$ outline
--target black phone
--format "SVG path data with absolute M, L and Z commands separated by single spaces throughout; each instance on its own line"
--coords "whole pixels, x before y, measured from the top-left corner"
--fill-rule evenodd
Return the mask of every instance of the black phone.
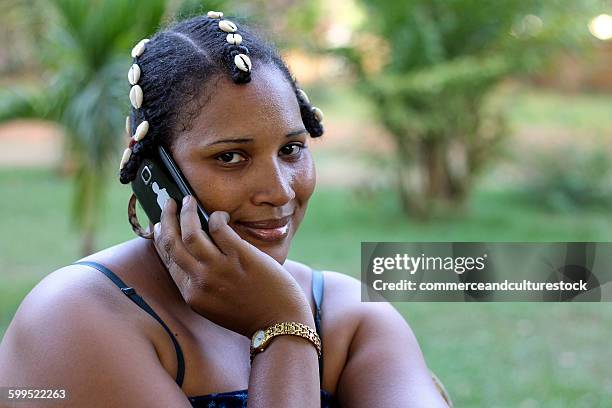
M 201 222 L 202 228 L 209 235 L 208 224 L 209 215 L 206 212 L 194 193 L 184 176 L 169 153 L 163 146 L 158 146 L 157 156 L 143 159 L 139 167 L 136 177 L 131 183 L 132 189 L 144 211 L 153 225 L 160 221 L 161 213 L 164 205 L 168 197 L 174 199 L 177 204 L 177 214 L 182 206 L 182 201 L 185 196 L 190 195 L 196 200 L 198 216 Z

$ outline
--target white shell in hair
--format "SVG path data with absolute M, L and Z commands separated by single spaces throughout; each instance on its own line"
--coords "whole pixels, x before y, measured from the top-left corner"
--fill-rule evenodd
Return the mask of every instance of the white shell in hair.
M 210 18 L 216 19 L 221 18 L 224 16 L 223 12 L 213 11 L 208 11 L 207 16 Z
M 247 72 L 251 71 L 251 66 L 252 66 L 250 58 L 247 55 L 243 54 L 239 54 L 234 57 L 234 62 L 237 67 L 241 70 Z
M 126 148 L 123 153 L 120 163 L 120 165 L 119 169 L 121 170 L 129 160 L 131 155 L 132 151 L 130 148 Z
M 297 89 L 298 94 L 308 103 L 310 103 L 310 101 L 305 91 L 301 89 Z
M 131 89 L 129 95 L 130 101 L 132 105 L 135 109 L 139 109 L 141 107 L 143 99 L 143 93 L 142 88 L 138 85 L 134 85 Z
M 317 107 L 312 107 L 312 111 L 314 115 L 316 120 L 320 122 L 322 121 L 324 116 L 322 111 Z
M 125 126 L 126 132 L 129 138 L 130 135 L 131 136 L 130 116 L 126 116 Z
M 237 29 L 237 27 L 232 21 L 228 20 L 223 20 L 219 21 L 219 28 L 223 31 L 229 33 L 234 33 Z
M 149 39 L 142 39 L 134 46 L 131 52 L 131 56 L 134 58 L 139 57 L 144 51 L 146 43 L 149 42 Z
M 236 33 L 229 33 L 228 35 L 227 33 L 226 39 L 229 44 L 235 45 L 239 46 L 242 42 L 242 37 L 240 34 Z
M 148 121 L 144 120 L 146 121 L 141 122 L 136 129 L 133 139 L 138 142 L 139 141 L 143 139 L 146 135 L 149 129 L 149 125 Z
M 130 68 L 128 72 L 128 80 L 131 85 L 133 85 L 137 84 L 140 78 L 141 73 L 141 69 L 140 68 L 137 64 L 133 64 Z

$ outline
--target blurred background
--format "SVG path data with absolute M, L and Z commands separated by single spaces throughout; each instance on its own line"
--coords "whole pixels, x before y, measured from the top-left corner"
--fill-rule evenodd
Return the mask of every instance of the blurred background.
M 0 5 L 0 226 L 0 336 L 4 332 L 21 300 L 43 276 L 87 254 L 135 237 L 127 221 L 126 208 L 131 189 L 118 183 L 117 167 L 126 142 L 124 119 L 129 107 L 127 75 L 131 46 L 171 20 L 220 9 L 260 28 L 279 48 L 310 99 L 325 112 L 326 135 L 309 143 L 317 165 L 318 185 L 289 257 L 317 268 L 334 270 L 360 278 L 360 241 L 610 241 L 612 234 L 612 0 L 336 0 L 164 1 L 74 0 L 3 0 Z M 415 332 L 430 368 L 440 377 L 458 407 L 609 407 L 612 400 L 612 307 L 608 304 L 496 304 L 394 303 Z

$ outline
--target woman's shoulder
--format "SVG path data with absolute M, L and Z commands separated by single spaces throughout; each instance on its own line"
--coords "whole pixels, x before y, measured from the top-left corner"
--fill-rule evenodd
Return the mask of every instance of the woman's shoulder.
M 65 391 L 69 399 L 67 406 L 88 406 L 92 407 L 113 406 L 187 406 L 187 401 L 172 379 L 160 364 L 155 348 L 143 333 L 130 326 L 129 319 L 120 318 L 114 314 L 113 309 L 123 309 L 113 305 L 113 294 L 93 279 L 84 278 L 79 275 L 79 267 L 69 267 L 55 271 L 40 282 L 24 299 L 0 343 L 0 384 L 18 387 L 48 388 L 52 386 Z M 151 385 L 143 388 L 142 383 Z
M 52 318 L 55 312 L 70 308 L 70 314 L 64 317 L 74 316 L 80 313 L 86 313 L 91 308 L 97 311 L 105 310 L 112 311 L 116 305 L 112 300 L 113 296 L 111 287 L 98 274 L 92 273 L 85 265 L 66 265 L 55 270 L 48 274 L 37 283 L 23 299 L 15 315 L 15 319 L 32 319 L 39 313 L 46 314 L 48 319 Z
M 333 328 L 334 332 L 342 331 L 351 338 L 370 327 L 385 321 L 390 326 L 402 327 L 410 331 L 410 327 L 407 321 L 395 307 L 380 296 L 368 291 L 368 299 L 364 300 L 361 295 L 367 290 L 366 285 L 360 280 L 346 273 L 321 268 L 324 278 L 324 290 L 322 312 L 323 324 Z M 293 261 L 288 261 L 290 267 L 299 268 L 302 274 L 312 276 L 312 269 L 304 264 Z
M 100 327 L 106 325 L 122 326 L 126 332 L 136 332 L 136 329 L 144 327 L 136 324 L 140 321 L 146 322 L 133 306 L 130 300 L 109 278 L 90 266 L 73 263 L 57 268 L 46 275 L 26 294 L 16 311 L 6 332 L 6 336 L 15 335 L 27 337 L 30 344 L 37 342 L 42 338 L 56 334 L 62 337 L 68 336 L 71 330 L 88 330 L 94 326 Z M 112 258 L 107 256 L 109 247 L 82 260 L 103 260 Z M 64 328 L 59 333 L 48 328 Z
M 6 337 L 14 335 L 26 341 L 26 344 L 40 344 L 46 341 L 55 341 L 50 337 L 67 338 L 72 333 L 78 337 L 78 331 L 87 331 L 95 326 L 120 326 L 128 321 L 134 322 L 132 316 L 129 299 L 107 278 L 100 273 L 86 266 L 70 264 L 59 268 L 46 275 L 26 294 L 16 311 L 6 331 Z
M 16 386 L 46 386 L 60 383 L 73 403 L 87 404 L 91 406 L 118 405 L 126 402 L 122 397 L 109 395 L 108 391 L 119 385 L 136 391 L 138 381 L 150 381 L 166 394 L 163 398 L 175 405 L 181 398 L 181 394 L 176 392 L 176 385 L 161 365 L 149 331 L 156 329 L 120 290 L 106 277 L 99 272 L 83 265 L 67 265 L 51 272 L 32 288 L 22 301 L 8 327 L 0 344 L 0 383 Z M 138 399 L 151 401 L 151 406 L 155 406 L 155 398 L 141 394 L 127 399 L 136 404 Z M 114 378 L 113 384 L 108 383 L 108 378 Z

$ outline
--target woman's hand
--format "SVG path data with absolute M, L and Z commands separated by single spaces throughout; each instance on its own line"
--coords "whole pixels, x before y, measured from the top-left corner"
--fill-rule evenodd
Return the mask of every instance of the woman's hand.
M 281 321 L 297 321 L 313 326 L 314 322 L 307 298 L 298 283 L 281 265 L 268 255 L 241 238 L 228 224 L 229 216 L 226 212 L 216 211 L 209 216 L 209 228 L 214 244 L 201 227 L 193 197 L 189 198 L 180 211 L 180 224 L 176 214 L 176 204 L 173 199 L 168 200 L 162 212 L 160 223 L 156 224 L 154 231 L 154 240 L 156 249 L 186 302 L 197 313 L 223 327 L 249 337 L 257 330 Z

